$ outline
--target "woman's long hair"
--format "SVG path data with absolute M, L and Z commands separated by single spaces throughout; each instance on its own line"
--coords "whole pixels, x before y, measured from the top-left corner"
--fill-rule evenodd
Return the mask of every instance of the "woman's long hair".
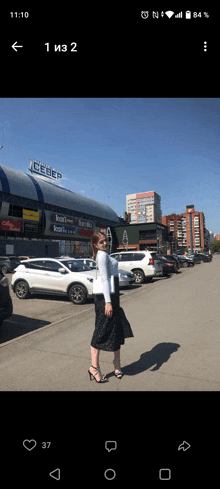
M 95 232 L 92 237 L 91 240 L 91 244 L 93 251 L 93 260 L 96 260 L 96 257 L 98 250 L 96 246 L 99 240 L 102 236 L 107 239 L 106 234 L 102 232 Z

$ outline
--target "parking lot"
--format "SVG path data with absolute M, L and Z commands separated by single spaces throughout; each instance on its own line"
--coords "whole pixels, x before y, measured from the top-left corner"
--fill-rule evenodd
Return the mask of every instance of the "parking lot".
M 102 371 L 109 376 L 110 383 L 101 386 L 102 390 L 220 390 L 220 364 L 218 347 L 219 329 L 219 284 L 220 256 L 215 254 L 211 263 L 202 263 L 191 268 L 181 268 L 177 274 L 173 274 L 169 277 L 157 277 L 151 282 L 120 289 L 120 302 L 132 327 L 134 338 L 129 338 L 122 348 L 122 365 L 125 375 L 120 383 L 114 378 L 112 360 L 113 355 L 107 352 L 101 352 L 100 359 Z M 11 290 L 13 305 L 13 316 L 3 322 L 0 331 L 1 362 L 0 373 L 0 390 L 100 390 L 100 384 L 89 382 L 87 371 L 90 364 L 90 342 L 94 327 L 95 318 L 93 298 L 84 305 L 75 305 L 63 297 L 37 295 L 25 300 L 19 300 Z M 7 274 L 10 283 L 12 274 Z
M 68 297 L 58 297 L 54 295 L 32 295 L 29 299 L 21 300 L 16 296 L 10 288 L 10 291 L 13 302 L 13 316 L 9 319 L 3 322 L 0 329 L 0 345 L 1 345 L 14 339 L 14 341 L 25 334 L 34 332 L 44 327 L 61 322 L 65 320 L 73 318 L 78 315 L 94 309 L 94 300 L 89 298 L 87 304 L 80 305 L 76 305 L 69 301 Z M 141 289 L 148 291 L 158 284 L 162 281 L 174 280 L 176 274 L 172 274 L 168 277 L 155 277 L 151 283 L 145 283 L 141 285 L 135 284 L 128 287 L 124 287 L 120 288 L 120 296 L 124 298 L 132 296 Z M 187 269 L 181 268 L 178 273 L 178 275 L 183 275 L 192 270 L 188 268 Z M 8 273 L 7 276 L 10 284 L 11 282 L 12 274 Z

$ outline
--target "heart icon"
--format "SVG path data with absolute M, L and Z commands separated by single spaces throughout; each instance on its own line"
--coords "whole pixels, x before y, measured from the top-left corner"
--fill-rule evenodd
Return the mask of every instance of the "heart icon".
M 23 441 L 23 445 L 26 449 L 30 451 L 35 448 L 35 447 L 37 444 L 37 442 L 36 441 L 32 439 L 33 440 L 27 440 L 27 439 Z

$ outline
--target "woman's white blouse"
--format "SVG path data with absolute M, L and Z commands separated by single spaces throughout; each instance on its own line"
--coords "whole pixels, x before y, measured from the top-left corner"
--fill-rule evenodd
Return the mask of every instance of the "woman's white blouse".
M 101 281 L 103 289 L 104 299 L 105 297 L 105 303 L 110 302 L 111 302 L 110 291 L 110 286 L 109 269 L 111 275 L 117 275 L 118 273 L 118 261 L 112 257 L 109 256 L 105 251 L 99 250 L 96 257 L 96 261 L 101 277 Z

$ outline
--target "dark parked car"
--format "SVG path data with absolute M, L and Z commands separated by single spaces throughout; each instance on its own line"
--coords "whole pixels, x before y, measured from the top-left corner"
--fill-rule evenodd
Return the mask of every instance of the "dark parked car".
M 0 324 L 1 324 L 3 320 L 8 318 L 11 317 L 11 316 L 13 312 L 13 308 L 12 301 L 9 290 L 9 282 L 7 277 L 0 271 Z
M 193 259 L 195 264 L 200 264 L 202 260 L 201 259 L 200 254 L 189 253 L 187 256 L 187 258 L 192 259 Z
M 181 261 L 180 260 L 182 255 L 178 255 L 174 253 L 172 256 L 175 258 L 176 258 L 176 259 L 178 263 L 178 268 L 182 267 L 181 266 Z
M 201 261 L 208 261 L 206 262 L 210 261 L 209 257 L 208 259 L 207 256 L 201 253 L 193 253 L 187 256 L 193 257 L 193 258 L 196 262 L 200 262 L 201 264 Z
M 168 255 L 158 255 L 162 261 L 166 261 L 167 263 L 171 263 L 173 266 L 173 270 L 171 271 L 176 272 L 177 272 L 179 268 L 178 261 L 174 256 Z
M 178 257 L 180 261 L 180 266 L 184 268 L 191 266 L 194 266 L 194 261 L 193 257 L 183 256 L 184 255 L 179 255 Z
M 175 271 L 177 271 L 180 267 L 180 263 L 178 257 L 174 255 L 168 255 L 164 254 L 163 256 L 169 260 L 170 261 L 174 262 L 175 267 Z
M 161 272 L 160 276 L 165 276 L 175 272 L 174 264 L 171 262 L 164 259 L 159 255 L 158 254 L 160 262 L 162 268 L 162 272 Z
M 212 259 L 212 254 L 207 253 L 203 253 L 210 258 L 210 262 Z
M 8 256 L 6 257 L 0 257 L 0 268 L 1 270 L 4 274 L 9 272 L 9 273 L 13 271 L 21 262 L 21 259 L 15 256 Z
M 200 253 L 201 256 L 202 254 L 201 260 L 202 258 L 202 261 L 210 262 L 212 259 L 211 255 L 204 253 Z
M 0 256 L 0 270 L 3 274 L 8 272 L 8 271 L 10 267 L 10 261 L 8 257 L 6 256 Z
M 21 262 L 23 259 L 27 259 L 26 258 L 22 258 L 15 256 L 8 256 L 8 257 L 10 261 L 10 268 L 9 272 L 13 271 Z

